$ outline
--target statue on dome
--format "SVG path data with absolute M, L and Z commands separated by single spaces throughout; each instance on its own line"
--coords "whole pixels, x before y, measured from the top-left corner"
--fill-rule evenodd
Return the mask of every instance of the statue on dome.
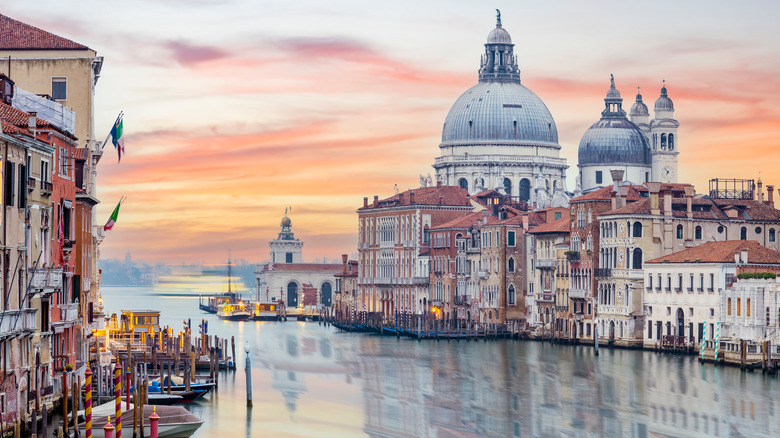
M 501 27 L 501 14 L 499 9 L 496 9 L 497 17 L 497 27 Z

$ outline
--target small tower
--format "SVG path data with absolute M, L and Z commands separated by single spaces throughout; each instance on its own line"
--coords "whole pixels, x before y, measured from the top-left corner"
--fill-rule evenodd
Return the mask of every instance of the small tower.
M 281 230 L 278 235 L 277 239 L 270 241 L 269 244 L 271 256 L 271 263 L 302 263 L 302 250 L 303 242 L 294 238 L 294 234 L 291 230 L 292 220 L 287 216 L 288 210 L 286 207 L 285 214 L 281 221 Z
M 655 118 L 649 122 L 649 137 L 651 145 L 652 174 L 651 181 L 656 182 L 673 183 L 678 181 L 678 141 L 677 130 L 680 124 L 674 117 L 674 109 L 673 102 L 668 96 L 664 81 L 659 98 L 655 102 L 654 108 Z
M 632 106 L 630 110 L 630 120 L 640 128 L 646 135 L 649 134 L 649 111 L 647 106 L 644 102 L 639 87 L 637 87 L 636 101 Z

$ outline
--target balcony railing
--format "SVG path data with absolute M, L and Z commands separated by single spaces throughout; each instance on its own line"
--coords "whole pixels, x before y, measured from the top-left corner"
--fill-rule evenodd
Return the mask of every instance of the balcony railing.
M 580 289 L 574 288 L 569 290 L 569 297 L 573 299 L 584 299 L 588 297 L 590 292 L 586 289 Z
M 28 177 L 27 184 L 28 191 L 33 191 L 36 185 L 36 181 L 34 177 Z
M 4 338 L 16 335 L 23 332 L 33 332 L 37 330 L 36 316 L 37 308 L 25 308 L 27 309 L 8 310 L 0 313 L 0 338 Z
M 51 195 L 51 194 L 53 190 L 53 185 L 52 183 L 47 181 L 41 180 L 40 183 L 42 194 L 47 195 Z
M 606 278 L 611 277 L 611 271 L 613 271 L 609 268 L 596 268 L 598 269 L 594 269 L 594 276 L 597 278 Z
M 436 299 L 431 301 L 431 305 L 434 307 L 442 308 L 443 306 L 443 301 L 441 300 L 436 300 Z
M 455 304 L 458 305 L 470 305 L 471 299 L 471 297 L 467 295 L 457 295 L 455 298 Z
M 537 269 L 555 269 L 556 265 L 556 261 L 552 259 L 538 259 L 536 265 Z
M 61 315 L 61 322 L 66 323 L 76 322 L 78 319 L 78 303 L 70 303 L 72 304 L 60 305 Z
M 63 285 L 62 272 L 62 268 L 52 268 L 48 269 L 37 269 L 33 272 L 32 277 L 31 286 L 33 289 L 52 292 L 56 290 L 61 290 Z

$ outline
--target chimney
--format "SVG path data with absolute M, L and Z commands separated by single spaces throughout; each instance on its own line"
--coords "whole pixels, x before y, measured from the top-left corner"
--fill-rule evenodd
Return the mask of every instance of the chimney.
M 414 191 L 410 191 L 409 196 L 409 202 L 410 204 L 414 204 L 415 202 L 415 195 Z
M 368 206 L 368 197 L 364 197 L 363 199 L 364 203 L 363 204 L 363 208 L 367 208 Z
M 736 252 L 734 254 L 734 260 L 735 264 L 739 264 L 740 260 L 740 254 Z
M 694 187 L 687 184 L 684 188 L 687 204 L 686 208 L 687 216 L 690 220 L 691 219 L 693 218 L 692 209 L 692 198 L 694 191 Z
M 441 195 L 439 197 L 439 205 L 444 205 L 444 197 L 445 196 Z
M 744 249 L 742 250 L 741 251 L 741 262 L 746 264 L 747 262 L 748 264 L 748 250 Z
M 404 204 L 404 193 L 402 192 L 400 193 L 399 194 L 399 204 Z
M 378 199 L 378 195 L 374 195 L 373 200 L 373 207 L 378 207 L 379 202 Z
M 774 185 L 767 185 L 767 203 L 770 207 L 774 208 L 773 194 L 774 190 Z
M 35 112 L 29 112 L 28 115 L 28 129 L 34 132 L 37 127 L 37 113 Z
M 763 189 L 762 191 L 763 184 L 760 178 L 759 178 L 757 182 L 757 198 L 758 202 L 763 203 Z
M 489 210 L 486 209 L 482 210 L 483 222 L 484 223 L 486 224 L 487 222 L 488 211 Z
M 441 187 L 441 180 L 437 180 L 437 188 L 440 187 Z
M 617 169 L 611 169 L 610 172 L 613 182 L 612 204 L 611 206 L 613 210 L 621 207 L 620 194 L 620 189 L 621 183 L 623 179 L 624 171 Z
M 660 182 L 647 182 L 646 185 L 649 189 L 651 202 L 651 215 L 660 215 L 659 199 L 659 195 L 661 184 Z
M 342 254 L 343 270 L 345 273 L 347 270 L 348 254 Z
M 672 216 L 672 194 L 670 190 L 668 190 L 664 192 L 664 216 Z
M 626 204 L 627 195 L 630 189 L 629 185 L 626 185 L 619 187 L 619 195 L 617 199 L 618 208 L 625 206 Z
M 527 214 L 526 214 L 522 216 L 523 224 L 523 229 L 527 231 L 529 227 L 529 218 Z

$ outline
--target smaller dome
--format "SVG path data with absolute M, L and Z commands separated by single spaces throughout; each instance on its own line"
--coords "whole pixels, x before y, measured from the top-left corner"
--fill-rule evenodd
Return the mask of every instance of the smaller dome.
M 612 89 L 611 87 L 607 93 L 606 98 L 621 98 L 621 96 L 619 92 L 616 88 L 613 87 Z
M 643 102 L 642 95 L 638 93 L 636 96 L 636 102 L 632 106 L 630 110 L 630 114 L 633 118 L 633 116 L 649 116 L 649 111 L 647 106 Z
M 673 101 L 668 97 L 667 90 L 664 85 L 661 90 L 661 94 L 659 98 L 655 101 L 654 108 L 655 111 L 674 111 Z
M 285 216 L 286 217 L 283 217 L 281 222 L 281 226 L 286 227 L 290 227 L 291 225 L 291 220 L 289 217 Z
M 487 39 L 487 44 L 512 44 L 511 36 L 509 34 L 504 28 L 497 24 L 497 27 L 490 32 Z

